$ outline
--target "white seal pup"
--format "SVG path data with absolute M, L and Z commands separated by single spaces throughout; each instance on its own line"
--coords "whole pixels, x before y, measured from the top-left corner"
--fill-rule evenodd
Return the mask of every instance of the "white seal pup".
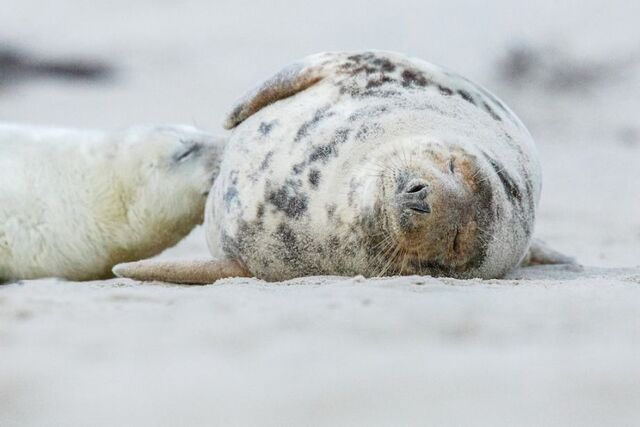
M 227 275 L 252 275 L 272 282 L 307 275 L 428 275 L 464 278 L 498 278 L 523 261 L 531 242 L 541 185 L 541 170 L 533 138 L 515 114 L 487 90 L 456 74 L 429 63 L 395 53 L 374 51 L 361 53 L 324 53 L 311 56 L 277 73 L 242 99 L 229 115 L 224 125 L 232 131 L 223 157 L 220 172 L 207 202 L 205 225 L 208 244 L 215 261 L 190 264 L 147 261 L 116 266 L 115 274 L 134 278 L 206 283 Z M 537 245 L 535 256 L 527 258 L 541 262 L 564 262 L 568 259 Z
M 52 276 L 76 280 L 83 280 L 112 277 L 111 268 L 117 263 L 152 256 L 173 245 L 203 219 L 206 197 L 218 172 L 219 159 L 222 149 L 221 140 L 188 126 L 135 127 L 117 131 L 62 129 L 3 124 L 0 128 L 0 281 L 46 277 Z

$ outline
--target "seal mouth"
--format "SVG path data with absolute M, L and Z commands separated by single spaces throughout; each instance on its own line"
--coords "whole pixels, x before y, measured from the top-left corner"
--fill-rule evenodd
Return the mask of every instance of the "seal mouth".
M 431 213 L 431 210 L 429 206 L 427 205 L 423 206 L 425 207 L 415 206 L 417 207 L 411 207 L 409 208 L 410 210 L 419 214 L 426 214 Z
M 431 214 L 431 207 L 428 201 L 429 191 L 429 187 L 425 180 L 414 180 L 408 184 L 406 189 L 398 193 L 396 197 L 396 203 L 400 211 L 406 211 L 420 215 Z

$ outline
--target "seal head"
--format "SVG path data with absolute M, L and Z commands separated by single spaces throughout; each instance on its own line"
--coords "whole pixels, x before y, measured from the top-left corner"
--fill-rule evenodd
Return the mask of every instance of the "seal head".
M 394 159 L 399 165 L 390 164 L 381 173 L 379 180 L 381 187 L 380 215 L 385 245 L 389 254 L 396 253 L 397 262 L 389 266 L 392 273 L 402 274 L 411 271 L 429 269 L 441 275 L 455 275 L 475 267 L 485 254 L 486 247 L 481 243 L 486 240 L 491 221 L 487 211 L 491 209 L 492 197 L 491 188 L 475 178 L 484 176 L 475 159 L 462 149 L 432 144 L 420 149 L 412 149 L 405 160 L 400 154 Z

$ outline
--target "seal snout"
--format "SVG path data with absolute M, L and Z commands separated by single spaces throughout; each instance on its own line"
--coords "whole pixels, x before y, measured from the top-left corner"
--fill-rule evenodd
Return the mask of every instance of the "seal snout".
M 398 206 L 402 211 L 408 211 L 420 215 L 425 215 L 431 213 L 431 205 L 428 203 L 429 187 L 425 180 L 413 180 L 403 189 L 397 194 L 396 198 Z

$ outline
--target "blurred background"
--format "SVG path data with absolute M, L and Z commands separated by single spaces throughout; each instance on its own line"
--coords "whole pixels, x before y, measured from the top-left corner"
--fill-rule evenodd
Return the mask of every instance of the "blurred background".
M 640 3 L 626 0 L 538 1 L 369 1 L 279 2 L 183 0 L 40 1 L 36 0 L 3 0 L 0 18 L 0 120 L 45 125 L 112 128 L 133 124 L 174 122 L 191 124 L 223 134 L 220 123 L 236 98 L 280 67 L 308 54 L 328 50 L 382 49 L 400 51 L 448 67 L 490 88 L 519 114 L 539 144 L 545 175 L 537 235 L 586 264 L 606 266 L 630 266 L 640 264 L 640 33 L 637 22 Z M 190 256 L 195 252 L 207 254 L 200 229 L 167 255 Z

